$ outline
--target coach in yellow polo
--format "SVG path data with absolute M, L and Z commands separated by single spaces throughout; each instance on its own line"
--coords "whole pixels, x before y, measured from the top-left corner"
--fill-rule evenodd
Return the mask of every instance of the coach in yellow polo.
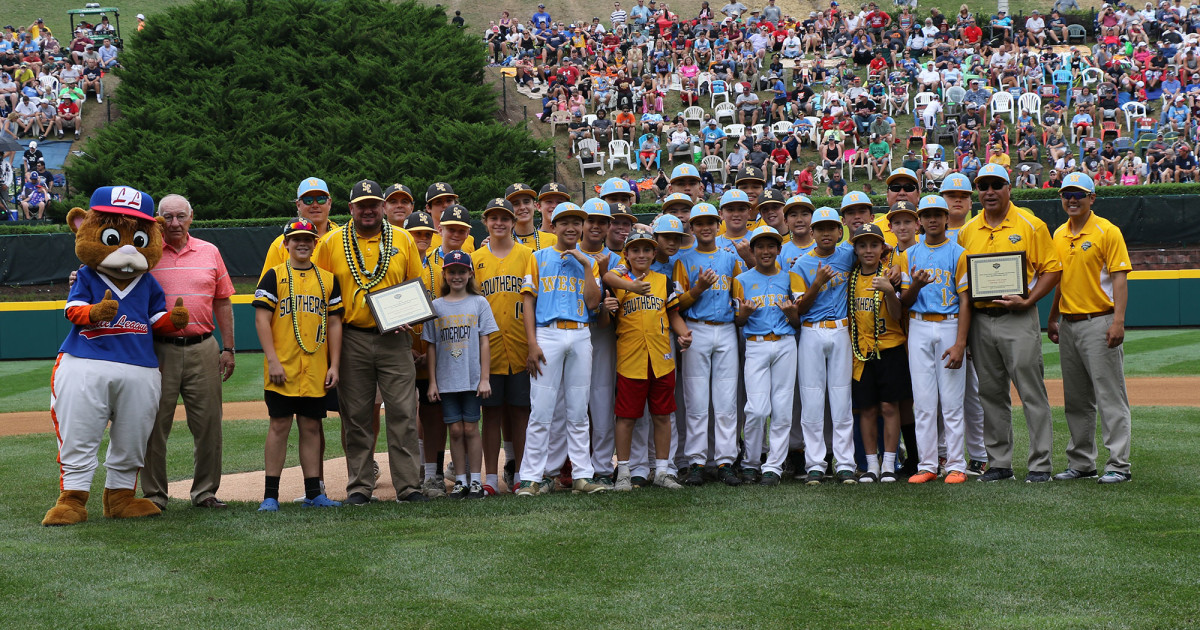
M 1054 233 L 1053 242 L 1063 266 L 1063 273 L 1049 317 L 1048 334 L 1051 341 L 1060 345 L 1060 358 L 1063 376 L 1065 412 L 1070 438 L 1067 448 L 1068 468 L 1054 477 L 1058 481 L 1096 477 L 1096 416 L 1099 411 L 1103 441 L 1110 455 L 1099 483 L 1118 483 L 1130 480 L 1130 451 L 1131 417 L 1123 371 L 1124 322 L 1127 302 L 1127 276 L 1132 267 L 1126 245 L 1120 230 L 1109 221 L 1094 214 L 1091 209 L 1095 196 L 1095 184 L 1087 174 L 1070 173 L 1059 188 L 1062 206 L 1070 219 Z
M 1013 438 L 1010 384 L 1015 385 L 1021 400 L 1029 433 L 1029 448 L 1027 482 L 1045 482 L 1051 480 L 1052 420 L 1045 384 L 1037 301 L 1051 292 L 1059 281 L 1063 270 L 1046 225 L 1029 211 L 1013 205 L 1010 200 L 1011 186 L 1008 171 L 998 164 L 990 164 L 980 169 L 974 181 L 983 210 L 960 229 L 958 239 L 968 255 L 998 252 L 1025 251 L 1029 296 L 1007 295 L 993 302 L 974 302 L 969 344 L 979 381 L 979 393 L 984 412 L 984 439 L 990 469 L 979 478 L 985 482 L 1012 479 Z
M 298 218 L 309 221 L 317 230 L 317 243 L 311 258 L 315 261 L 319 254 L 322 241 L 329 231 L 338 227 L 336 223 L 328 220 L 333 201 L 328 186 L 324 180 L 314 177 L 309 177 L 301 181 L 297 188 L 295 203 Z M 269 270 L 289 260 L 289 254 L 284 244 L 284 237 L 281 233 L 272 243 L 267 252 L 263 267 L 260 273 L 260 279 Z
M 419 490 L 419 469 L 416 418 L 415 366 L 411 352 L 411 337 L 406 329 L 380 336 L 366 299 L 367 294 L 420 277 L 422 265 L 414 240 L 407 231 L 393 226 L 385 220 L 383 190 L 377 182 L 363 179 L 351 189 L 349 209 L 352 219 L 347 225 L 332 231 L 325 237 L 316 261 L 318 266 L 333 273 L 341 287 L 344 306 L 342 355 L 340 364 L 339 407 L 342 423 L 348 474 L 346 504 L 359 505 L 369 504 L 375 485 L 373 469 L 374 433 L 372 428 L 376 387 L 381 392 L 386 408 L 386 432 L 391 476 L 399 501 L 427 501 Z

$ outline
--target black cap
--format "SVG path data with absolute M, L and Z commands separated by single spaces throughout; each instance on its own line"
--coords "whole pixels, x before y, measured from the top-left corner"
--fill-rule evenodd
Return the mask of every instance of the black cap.
M 483 216 L 487 216 L 490 211 L 497 210 L 501 210 L 507 213 L 511 216 L 515 218 L 515 212 L 513 206 L 508 200 L 501 198 L 492 198 L 487 204 L 483 212 Z M 531 189 L 526 188 L 525 190 L 532 193 Z
M 532 189 L 523 183 L 514 183 L 507 187 L 504 197 L 507 200 L 512 201 L 514 197 L 522 195 L 528 195 L 536 200 L 538 197 L 537 193 Z
M 452 225 L 458 225 L 469 228 L 471 227 L 469 211 L 464 206 L 457 204 L 452 204 L 445 209 L 441 215 L 440 222 L 441 226 Z
M 774 188 L 765 189 L 758 199 L 758 206 L 761 208 L 764 204 L 775 203 L 781 205 L 785 204 L 786 200 L 783 192 Z
M 739 169 L 735 177 L 735 186 L 744 182 L 755 181 L 765 184 L 766 181 L 761 169 L 753 166 L 746 166 L 740 169 Z
M 566 187 L 556 182 L 550 182 L 542 187 L 538 196 L 539 201 L 546 198 L 556 196 L 560 197 L 565 201 L 571 201 L 571 196 Z
M 386 189 L 383 196 L 386 199 L 390 198 L 393 194 L 403 194 L 407 196 L 410 201 L 415 201 L 411 189 L 405 185 L 396 183 L 398 184 L 393 184 Z
M 849 239 L 852 244 L 861 238 L 871 236 L 876 237 L 882 242 L 887 242 L 881 228 L 873 223 L 865 223 L 857 229 Z
M 421 230 L 428 231 L 436 231 L 433 225 L 432 217 L 429 213 L 422 211 L 416 211 L 409 215 L 406 219 L 403 226 L 408 232 Z
M 450 184 L 443 182 L 436 182 L 428 187 L 425 198 L 426 203 L 430 203 L 435 199 L 445 196 L 450 196 L 457 197 L 457 195 Z
M 372 199 L 383 201 L 385 200 L 382 194 L 382 188 L 377 182 L 370 180 L 362 180 L 353 185 L 350 195 L 350 203 L 357 203 L 361 201 Z

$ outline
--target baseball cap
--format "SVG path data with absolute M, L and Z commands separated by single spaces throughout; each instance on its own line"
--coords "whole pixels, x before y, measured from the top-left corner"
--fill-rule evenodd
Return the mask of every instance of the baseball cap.
M 611 194 L 633 194 L 629 184 L 626 180 L 614 177 L 605 181 L 602 185 L 600 193 L 601 198 L 605 197 Z
M 426 203 L 430 203 L 435 199 L 445 196 L 457 197 L 457 195 L 450 184 L 443 182 L 436 182 L 428 187 L 425 198 Z
M 284 226 L 283 235 L 284 240 L 296 235 L 308 235 L 318 239 L 318 235 L 315 226 L 309 221 L 302 219 L 296 219 L 288 223 Z
M 710 217 L 720 221 L 720 217 L 718 211 L 712 204 L 706 203 L 699 203 L 692 207 L 689 217 L 689 223 L 693 222 L 700 217 Z
M 870 198 L 864 193 L 860 191 L 851 191 L 843 196 L 840 206 L 840 209 L 844 211 L 848 207 L 856 205 L 872 205 Z
M 889 220 L 894 216 L 898 214 L 909 214 L 916 218 L 917 214 L 917 208 L 910 202 L 906 200 L 901 200 L 891 205 L 887 214 Z
M 750 204 L 748 197 L 744 191 L 734 189 L 730 189 L 723 193 L 720 200 L 720 206 L 722 210 L 728 205 L 737 203 Z
M 849 240 L 852 244 L 864 238 L 872 237 L 877 238 L 882 242 L 887 242 L 880 227 L 873 223 L 865 223 L 857 229 L 851 236 Z
M 638 230 L 634 229 L 625 240 L 624 246 L 627 250 L 633 243 L 640 241 L 646 241 L 656 248 L 658 247 L 657 241 L 652 233 L 644 230 Z
M 137 14 L 136 14 L 135 18 L 140 20 L 144 20 L 145 18 L 144 14 L 139 13 Z
M 560 218 L 569 217 L 577 217 L 581 219 L 586 219 L 587 213 L 577 205 L 571 202 L 563 202 L 555 208 L 552 218 L 552 223 L 557 222 Z
M 665 197 L 662 203 L 662 209 L 665 213 L 671 206 L 678 205 L 685 205 L 690 209 L 693 205 L 692 198 L 681 193 L 674 193 Z
M 994 177 L 1002 179 L 1006 182 L 1010 182 L 1010 178 L 1007 169 L 1000 165 L 995 163 L 989 163 L 981 168 L 974 179 L 975 182 L 987 177 Z
M 926 210 L 937 209 L 948 212 L 948 207 L 947 203 L 943 197 L 939 195 L 925 195 L 919 202 L 917 213 L 919 215 Z
M 403 225 L 404 229 L 410 232 L 417 231 L 435 231 L 433 224 L 431 215 L 424 211 L 415 211 L 408 216 Z
M 784 205 L 785 201 L 785 198 L 782 192 L 773 188 L 765 190 L 759 197 L 758 204 L 759 209 L 766 204 L 773 204 Z
M 511 202 L 516 197 L 523 195 L 527 195 L 536 200 L 538 197 L 537 193 L 531 188 L 522 183 L 514 183 L 506 188 L 504 198 Z
M 890 185 L 895 179 L 906 178 L 910 179 L 916 183 L 920 183 L 915 173 L 907 168 L 901 167 L 893 170 L 889 175 L 885 182 L 885 185 Z
M 544 185 L 541 189 L 537 197 L 538 201 L 556 196 L 565 201 L 570 201 L 571 197 L 564 186 L 555 182 L 551 182 Z
M 675 167 L 673 170 L 669 181 L 673 183 L 678 180 L 687 179 L 694 179 L 699 180 L 700 176 L 697 168 L 691 164 L 682 164 Z
M 784 209 L 785 215 L 789 209 L 796 207 L 806 207 L 810 212 L 814 210 L 814 204 L 806 195 L 795 195 L 787 199 L 784 205 Z
M 972 192 L 973 190 L 970 180 L 966 176 L 959 173 L 951 173 L 946 176 L 941 185 L 939 192 L 944 193 L 950 191 Z
M 636 222 L 636 217 L 633 213 L 630 206 L 624 203 L 610 203 L 611 212 L 613 217 L 624 216 Z
M 665 214 L 655 219 L 651 227 L 655 235 L 662 234 L 671 234 L 684 235 L 683 223 L 675 216 L 669 214 Z
M 827 206 L 823 206 L 815 210 L 810 221 L 810 226 L 814 226 L 819 223 L 828 222 L 836 223 L 840 225 L 842 223 L 838 212 L 832 208 Z
M 391 185 L 385 190 L 384 195 L 385 200 L 396 194 L 402 194 L 408 197 L 409 201 L 414 201 L 414 197 L 410 188 L 402 184 L 395 183 Z
M 473 267 L 470 255 L 460 250 L 455 250 L 447 254 L 443 259 L 442 266 L 444 270 L 452 266 L 465 266 L 469 269 Z
M 487 217 L 488 213 L 494 210 L 498 210 L 506 212 L 511 217 L 515 218 L 515 213 L 512 205 L 508 200 L 501 198 L 492 198 L 487 204 L 481 216 Z
M 599 198 L 593 198 L 588 200 L 582 205 L 582 209 L 587 216 L 599 216 L 611 218 L 612 214 L 611 208 L 609 203 Z
M 353 185 L 350 195 L 350 203 L 357 203 L 364 200 L 372 199 L 381 201 L 385 200 L 382 194 L 382 188 L 377 182 L 370 180 L 362 180 Z
M 106 213 L 124 215 L 146 220 L 154 220 L 154 201 L 150 195 L 128 186 L 104 186 L 94 191 L 89 200 L 89 207 L 93 210 Z
M 440 219 L 441 226 L 454 225 L 471 228 L 469 211 L 463 206 L 458 204 L 452 204 L 444 210 Z
M 38 145 L 36 141 L 31 140 L 28 145 L 29 150 L 36 150 Z
M 740 169 L 739 169 L 735 177 L 735 186 L 744 182 L 755 181 L 765 184 L 766 181 L 761 169 L 754 166 L 746 166 Z
M 770 238 L 776 241 L 777 243 L 782 244 L 782 236 L 772 226 L 763 225 L 753 230 L 750 235 L 749 242 L 752 246 L 756 240 L 763 238 Z
M 1095 193 L 1095 184 L 1091 177 L 1084 173 L 1076 172 L 1072 172 L 1064 178 L 1059 190 L 1076 189 L 1082 190 L 1088 193 Z

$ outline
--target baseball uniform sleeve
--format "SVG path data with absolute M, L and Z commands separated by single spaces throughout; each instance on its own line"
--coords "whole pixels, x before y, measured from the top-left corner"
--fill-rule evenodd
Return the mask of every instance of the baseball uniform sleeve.
M 969 285 L 967 275 L 967 255 L 964 249 L 959 255 L 956 262 L 956 266 L 954 272 L 954 279 L 956 291 L 961 292 L 967 290 Z
M 1105 249 L 1106 265 L 1110 273 L 1128 271 L 1133 270 L 1128 252 L 1126 243 L 1120 230 L 1113 224 L 1105 235 Z
M 795 300 L 800 298 L 803 294 L 805 289 L 803 280 L 797 273 L 788 271 L 789 276 L 791 299 Z
M 1039 275 L 1047 273 L 1063 271 L 1061 262 L 1051 240 L 1049 232 L 1044 224 L 1035 228 L 1033 235 L 1030 254 L 1034 259 L 1033 264 Z
M 276 294 L 278 283 L 274 268 L 266 270 L 261 277 L 254 294 L 254 298 L 252 303 L 254 307 L 272 311 L 274 310 L 279 300 Z
M 744 299 L 744 292 L 740 282 L 735 278 L 731 279 L 730 293 L 731 297 L 737 300 L 741 300 Z M 736 306 L 734 310 L 736 311 Z
M 536 297 L 538 294 L 538 288 L 539 278 L 538 265 L 536 256 L 530 256 L 525 275 L 523 285 L 521 289 L 521 293 L 527 293 Z
M 327 305 L 327 315 L 339 315 L 343 313 L 344 309 L 344 304 L 341 296 L 340 285 L 336 277 L 330 274 L 330 281 L 331 283 Z

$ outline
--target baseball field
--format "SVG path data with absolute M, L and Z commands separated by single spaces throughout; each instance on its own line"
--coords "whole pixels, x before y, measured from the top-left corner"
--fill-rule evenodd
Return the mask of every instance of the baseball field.
M 163 517 L 138 521 L 105 521 L 94 493 L 90 522 L 63 529 L 43 529 L 38 522 L 57 494 L 54 438 L 48 433 L 10 435 L 24 430 L 48 431 L 48 361 L 0 363 L 0 409 L 21 413 L 0 414 L 0 499 L 0 598 L 6 627 L 480 627 L 869 627 L 1183 628 L 1200 626 L 1200 573 L 1194 561 L 1200 551 L 1200 468 L 1193 454 L 1200 439 L 1200 330 L 1131 331 L 1126 352 L 1134 409 L 1133 483 L 1102 487 L 1092 482 L 842 486 L 805 487 L 793 481 L 776 488 L 645 489 L 629 495 L 517 497 L 410 505 L 391 503 L 317 511 L 286 505 L 279 514 L 258 514 L 255 502 L 232 503 L 228 511 L 205 511 L 175 499 Z M 225 426 L 224 469 L 229 473 L 261 470 L 265 420 L 228 419 Z M 261 358 L 239 354 L 238 370 L 225 396 L 243 416 L 260 394 Z M 191 445 L 182 423 L 170 441 L 170 476 L 183 481 L 191 474 Z M 1063 468 L 1067 430 L 1056 407 L 1055 467 Z M 327 422 L 328 458 L 341 456 L 336 422 Z M 1017 454 L 1025 450 L 1023 422 L 1017 412 Z M 1049 346 L 1047 378 L 1056 378 L 1057 358 Z M 1178 407 L 1145 406 L 1160 397 Z M 42 428 L 24 424 L 41 415 Z

